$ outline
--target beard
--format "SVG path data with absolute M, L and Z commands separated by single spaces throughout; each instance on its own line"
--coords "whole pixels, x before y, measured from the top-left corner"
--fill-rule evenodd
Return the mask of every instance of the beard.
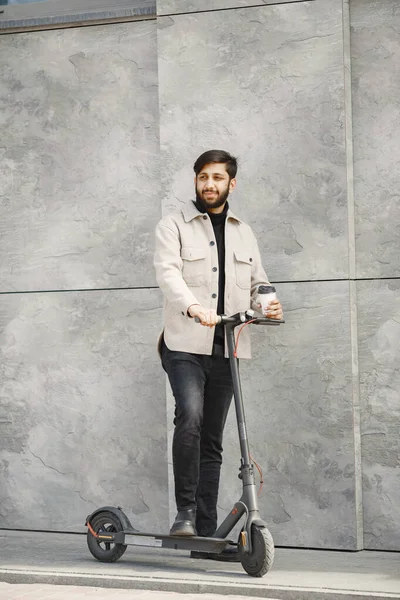
M 225 190 L 220 193 L 216 192 L 216 197 L 212 199 L 208 199 L 201 193 L 199 193 L 196 186 L 196 199 L 206 210 L 218 208 L 224 205 L 229 195 L 229 187 L 227 186 Z

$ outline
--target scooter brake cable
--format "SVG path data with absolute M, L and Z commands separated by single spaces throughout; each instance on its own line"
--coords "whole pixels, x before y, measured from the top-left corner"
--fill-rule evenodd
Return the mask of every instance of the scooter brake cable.
M 263 478 L 263 474 L 262 470 L 260 466 L 254 458 L 253 458 L 250 453 L 250 457 L 251 459 L 254 463 L 259 473 L 260 477 L 260 486 L 258 491 L 257 494 L 259 497 L 261 494 L 261 493 L 264 481 Z
M 240 334 L 244 327 L 245 327 L 251 323 L 252 323 L 258 320 L 256 319 L 251 319 L 245 323 L 240 327 L 237 335 L 234 353 L 234 357 L 237 358 L 237 352 Z
M 90 523 L 91 522 L 87 522 L 87 526 L 91 534 L 96 538 L 100 537 L 99 536 L 93 529 Z

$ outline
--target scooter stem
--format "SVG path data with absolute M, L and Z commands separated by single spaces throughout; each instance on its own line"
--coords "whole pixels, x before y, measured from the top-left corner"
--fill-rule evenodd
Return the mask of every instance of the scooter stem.
M 235 344 L 234 329 L 237 324 L 227 323 L 225 326 L 229 353 L 229 357 L 232 376 L 237 422 L 243 467 L 248 467 L 251 465 L 250 458 L 250 454 L 246 427 L 242 392 L 239 374 L 238 360 L 235 356 Z

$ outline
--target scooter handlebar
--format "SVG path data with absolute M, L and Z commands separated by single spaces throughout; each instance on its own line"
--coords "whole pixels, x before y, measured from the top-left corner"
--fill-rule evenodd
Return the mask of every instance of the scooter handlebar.
M 264 317 L 254 317 L 251 319 L 252 323 L 250 324 L 263 325 L 271 325 L 275 326 L 286 323 L 284 319 L 277 320 L 279 319 L 275 319 Z
M 217 315 L 217 324 L 234 324 L 239 325 L 248 322 L 259 325 L 271 325 L 276 326 L 285 323 L 284 319 L 279 320 L 266 317 L 250 315 L 247 313 L 238 313 L 232 316 L 222 315 Z M 196 316 L 194 321 L 197 323 L 201 323 L 200 318 Z

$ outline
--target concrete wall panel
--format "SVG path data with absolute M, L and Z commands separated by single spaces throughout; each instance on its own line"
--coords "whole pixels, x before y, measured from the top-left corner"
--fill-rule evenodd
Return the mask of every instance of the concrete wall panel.
M 279 295 L 285 307 L 286 324 L 278 328 L 252 328 L 253 361 L 241 361 L 241 372 L 248 432 L 252 455 L 262 467 L 265 481 L 260 498 L 260 513 L 268 522 L 276 544 L 303 547 L 355 549 L 357 543 L 355 491 L 355 465 L 353 429 L 351 354 L 349 330 L 349 287 L 347 281 L 318 284 L 292 283 L 279 285 Z M 224 447 L 224 459 L 219 500 L 219 515 L 221 521 L 240 496 L 241 486 L 237 477 L 240 461 L 240 454 L 235 413 L 232 405 L 225 432 Z M 173 400 L 169 395 L 169 429 L 172 430 Z
M 161 296 L 158 290 L 104 291 L 0 295 L 0 413 L 0 527 L 70 530 L 83 530 L 86 516 L 97 507 L 108 505 L 122 506 L 131 519 L 133 525 L 141 530 L 166 529 L 168 525 L 168 500 L 165 383 L 155 346 L 161 320 Z
M 355 219 L 356 239 L 357 277 L 390 277 L 399 275 L 400 265 L 400 102 L 400 6 L 398 0 L 350 0 L 352 33 L 351 37 L 353 90 L 354 166 L 356 209 Z
M 0 158 L 0 185 L 2 200 L 0 211 L 0 291 L 50 290 L 154 285 L 155 280 L 152 265 L 153 242 L 152 231 L 160 215 L 158 167 L 159 142 L 158 129 L 157 62 L 155 21 L 0 36 Z
M 268 5 L 304 1 L 306 0 L 158 0 L 157 5 L 157 15 L 167 15 L 181 13 L 186 13 L 210 11 L 248 7 Z
M 296 280 L 346 277 L 348 272 L 346 182 L 346 162 L 344 132 L 342 2 L 324 0 L 318 3 L 292 4 L 159 18 L 159 48 L 161 167 L 165 211 L 179 205 L 193 195 L 193 178 L 191 166 L 201 152 L 214 147 L 227 149 L 238 155 L 240 160 L 239 185 L 232 198 L 232 208 L 254 226 L 269 275 L 274 280 Z
M 399 400 L 400 380 L 400 280 L 383 280 L 358 282 L 359 349 L 361 406 L 362 412 L 362 451 L 365 548 L 372 549 L 400 550 L 400 404 Z
M 267 521 L 277 545 L 322 548 L 355 549 L 357 543 L 355 489 L 355 467 L 353 425 L 351 357 L 349 326 L 349 287 L 347 282 L 291 283 L 278 285 L 279 296 L 285 307 L 286 323 L 278 328 L 256 327 L 252 329 L 253 361 L 241 361 L 242 381 L 251 454 L 262 467 L 264 483 L 259 501 L 262 515 Z M 240 456 L 235 414 L 231 409 L 224 442 L 225 456 L 219 505 L 222 513 L 227 511 L 234 500 L 238 498 L 240 483 L 237 477 Z

